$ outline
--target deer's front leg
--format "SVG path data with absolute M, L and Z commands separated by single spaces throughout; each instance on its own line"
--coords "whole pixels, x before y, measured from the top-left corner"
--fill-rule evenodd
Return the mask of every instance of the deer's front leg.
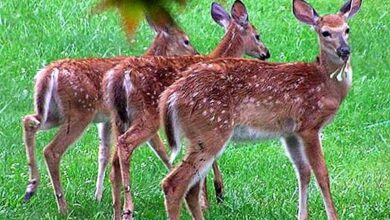
M 304 146 L 304 151 L 310 165 L 314 173 L 319 187 L 320 187 L 322 194 L 327 214 L 329 220 L 337 220 L 338 218 L 335 207 L 333 201 L 331 197 L 329 177 L 328 172 L 324 158 L 320 141 L 319 136 L 319 131 L 315 130 L 305 131 L 300 133 L 299 135 L 302 139 Z
M 98 129 L 100 141 L 99 151 L 98 162 L 98 174 L 97 178 L 95 196 L 96 200 L 100 202 L 102 197 L 104 180 L 106 167 L 108 163 L 110 157 L 111 139 L 111 135 L 112 131 L 110 122 L 106 122 L 108 123 L 100 124 L 98 125 Z

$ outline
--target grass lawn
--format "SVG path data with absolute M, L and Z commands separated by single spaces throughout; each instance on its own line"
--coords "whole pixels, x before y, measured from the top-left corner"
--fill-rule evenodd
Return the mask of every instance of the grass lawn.
M 0 2 L 0 94 L 0 219 L 110 219 L 112 214 L 110 185 L 107 177 L 102 203 L 94 202 L 95 179 L 97 172 L 98 139 L 95 126 L 91 126 L 82 138 L 70 148 L 63 158 L 61 165 L 62 181 L 70 212 L 65 217 L 58 214 L 55 200 L 41 151 L 54 135 L 55 130 L 39 133 L 37 140 L 37 158 L 41 176 L 41 183 L 36 195 L 27 205 L 22 202 L 28 178 L 28 170 L 22 136 L 21 117 L 33 111 L 33 79 L 38 69 L 52 61 L 68 57 L 76 58 L 93 56 L 106 57 L 121 55 L 141 55 L 151 41 L 153 34 L 145 24 L 141 27 L 134 42 L 128 45 L 120 26 L 116 13 L 110 12 L 95 16 L 87 14 L 96 1 L 56 0 L 45 1 L 41 0 L 18 1 L 4 0 Z M 338 212 L 342 219 L 390 219 L 390 84 L 390 4 L 380 1 L 364 0 L 361 11 L 350 21 L 351 31 L 350 43 L 353 48 L 352 62 L 354 73 L 353 87 L 333 123 L 324 130 L 323 146 L 330 174 L 332 191 Z M 205 213 L 206 219 L 294 219 L 297 211 L 298 189 L 294 171 L 279 142 L 269 141 L 261 143 L 232 143 L 219 160 L 226 186 L 226 202 L 218 206 L 212 198 L 211 209 Z M 292 16 L 290 0 L 245 0 L 251 20 L 261 32 L 263 40 L 272 53 L 272 61 L 312 61 L 318 53 L 317 38 L 310 28 L 300 23 Z M 159 184 L 167 171 L 149 148 L 143 147 L 136 151 L 132 165 L 132 185 L 137 219 L 162 219 L 166 216 L 163 204 L 163 194 Z M 193 0 L 186 11 L 178 16 L 178 21 L 187 32 L 196 48 L 204 54 L 211 51 L 223 34 L 223 30 L 213 22 L 209 14 L 211 2 Z M 320 194 L 312 178 L 309 193 L 309 211 L 311 219 L 325 219 L 326 215 Z M 341 7 L 343 0 L 309 0 L 320 14 L 333 13 Z M 209 194 L 214 195 L 212 181 L 209 181 Z M 190 219 L 189 215 L 183 210 L 183 219 Z M 230 6 L 232 1 L 225 3 Z

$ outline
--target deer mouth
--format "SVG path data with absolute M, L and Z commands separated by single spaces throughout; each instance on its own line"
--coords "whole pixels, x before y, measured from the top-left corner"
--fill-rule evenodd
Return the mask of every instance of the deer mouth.
M 342 60 L 345 61 L 347 61 L 349 59 L 350 53 L 341 53 L 337 52 L 338 57 Z
M 339 55 L 339 56 L 344 62 L 348 60 L 349 58 L 349 54 L 347 55 Z

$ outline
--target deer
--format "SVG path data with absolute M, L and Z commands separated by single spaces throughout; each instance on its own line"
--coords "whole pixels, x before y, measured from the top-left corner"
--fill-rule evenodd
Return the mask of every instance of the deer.
M 26 149 L 30 173 L 29 180 L 24 199 L 27 203 L 36 191 L 40 178 L 35 157 L 35 136 L 37 132 L 59 127 L 58 132 L 52 140 L 44 149 L 44 154 L 57 202 L 59 212 L 63 214 L 67 213 L 67 205 L 60 181 L 60 159 L 70 145 L 80 137 L 90 123 L 97 124 L 100 141 L 98 163 L 98 171 L 95 196 L 96 200 L 100 201 L 102 197 L 105 171 L 110 156 L 111 138 L 112 131 L 108 106 L 104 102 L 103 96 L 102 81 L 105 73 L 110 69 L 128 57 L 123 56 L 108 58 L 66 59 L 55 61 L 42 69 L 36 74 L 34 105 L 35 103 L 35 114 L 27 115 L 23 118 L 24 141 Z M 172 20 L 165 24 L 148 23 L 156 33 L 153 43 L 146 52 L 145 56 L 159 55 L 157 56 L 191 55 L 198 54 L 191 44 L 187 35 Z M 157 139 L 151 139 L 150 144 L 160 156 L 168 163 L 169 159 L 162 142 Z
M 158 108 L 158 98 L 164 89 L 183 76 L 181 73 L 192 64 L 221 57 L 239 57 L 245 54 L 261 59 L 266 59 L 270 57 L 270 53 L 261 41 L 259 33 L 249 21 L 245 4 L 238 0 L 233 3 L 231 11 L 232 18 L 218 3 L 211 3 L 211 14 L 214 20 L 226 30 L 224 36 L 216 48 L 207 56 L 160 57 L 130 58 L 122 62 L 109 71 L 104 79 L 105 95 L 110 107 L 117 142 L 112 162 L 110 177 L 112 187 L 115 219 L 133 219 L 134 206 L 131 194 L 130 182 L 130 169 L 131 157 L 134 150 L 151 138 L 158 135 L 160 124 Z M 125 197 L 122 216 L 120 196 L 122 183 Z M 216 176 L 221 178 L 220 172 L 217 164 L 214 165 Z M 222 184 L 222 179 L 215 181 Z M 204 198 L 207 200 L 207 193 Z
M 299 185 L 299 204 L 298 219 L 308 219 L 307 195 L 311 174 L 313 172 L 322 195 L 328 219 L 335 220 L 338 216 L 331 196 L 329 176 L 322 150 L 321 140 L 319 136 L 322 129 L 333 120 L 344 99 L 347 95 L 352 83 L 352 69 L 350 63 L 351 50 L 348 41 L 349 31 L 348 20 L 358 12 L 361 6 L 361 0 L 348 0 L 341 8 L 338 13 L 320 16 L 310 4 L 303 0 L 293 0 L 293 13 L 298 20 L 313 27 L 318 36 L 320 50 L 318 59 L 312 62 L 279 63 L 233 58 L 223 58 L 194 65 L 182 75 L 187 75 L 174 83 L 162 93 L 159 105 L 162 123 L 172 150 L 179 150 L 181 134 L 188 140 L 187 152 L 184 158 L 164 179 L 161 183 L 165 198 L 165 206 L 169 220 L 180 220 L 180 205 L 184 197 L 193 219 L 201 220 L 203 217 L 199 202 L 201 180 L 215 161 L 224 151 L 230 140 L 262 140 L 270 138 L 280 138 L 295 168 Z

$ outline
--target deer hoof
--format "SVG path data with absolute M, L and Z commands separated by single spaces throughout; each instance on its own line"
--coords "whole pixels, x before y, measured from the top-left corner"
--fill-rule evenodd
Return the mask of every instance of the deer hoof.
M 123 213 L 122 220 L 133 220 L 133 215 L 132 211 L 128 210 L 127 210 Z

